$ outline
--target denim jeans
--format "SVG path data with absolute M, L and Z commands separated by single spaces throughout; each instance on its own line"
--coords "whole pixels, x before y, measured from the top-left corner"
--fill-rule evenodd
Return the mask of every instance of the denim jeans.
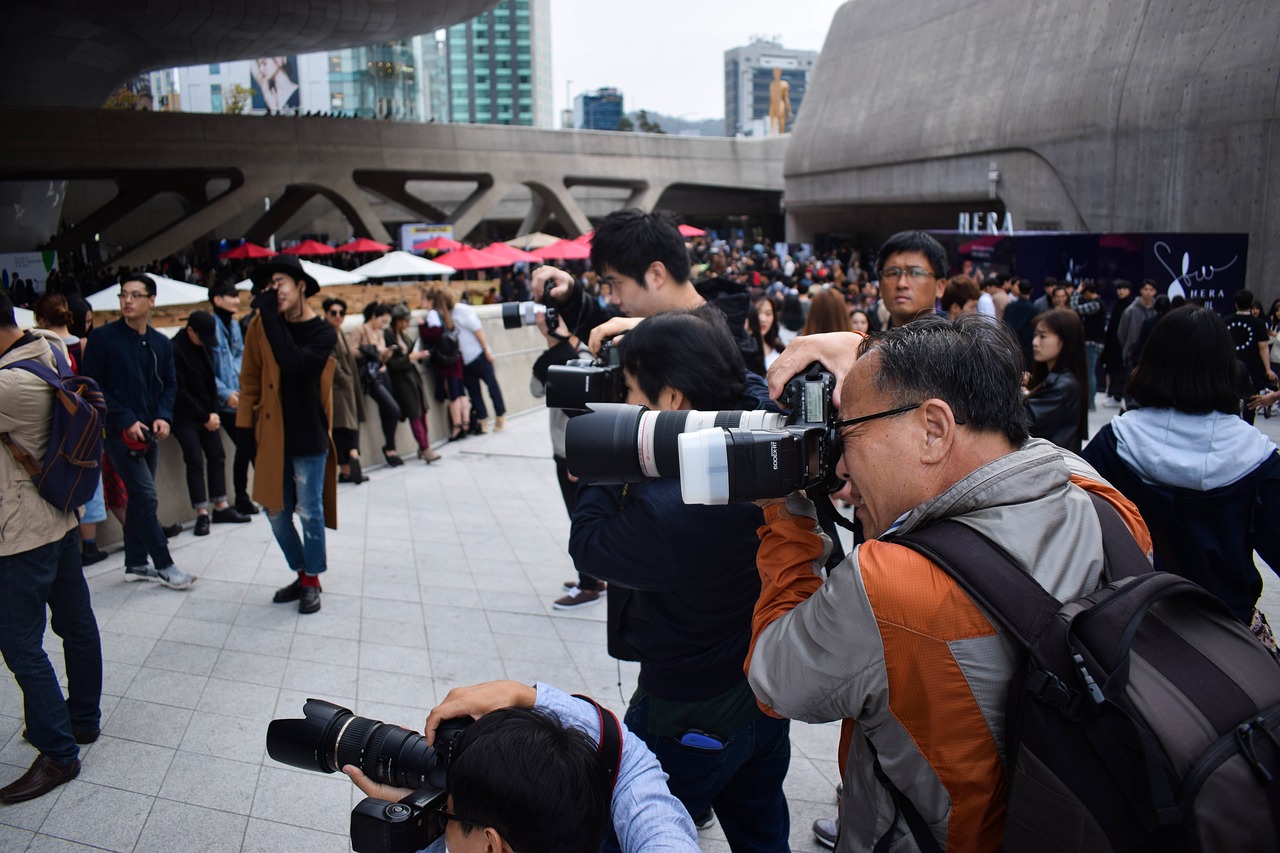
M 137 568 L 146 567 L 149 555 L 156 570 L 167 569 L 174 564 L 167 545 L 167 541 L 157 516 L 157 494 L 154 476 L 157 468 L 158 450 L 154 443 L 142 457 L 133 457 L 119 436 L 109 434 L 105 441 L 106 452 L 125 485 L 129 500 L 124 529 L 125 567 Z
M 279 513 L 268 512 L 268 518 L 276 539 L 291 570 L 316 575 L 327 570 L 323 500 L 324 482 L 327 454 L 310 456 L 284 456 L 283 508 Z M 294 512 L 299 516 L 302 528 L 301 540 L 293 523 Z
M 649 731 L 649 701 L 647 697 L 630 706 L 625 716 L 625 725 L 651 748 L 669 777 L 668 785 L 672 794 L 681 801 L 691 816 L 699 816 L 712 806 L 732 850 L 765 853 L 789 851 L 789 813 L 783 787 L 790 760 L 789 722 L 762 715 L 752 723 L 727 737 L 724 748 L 713 750 L 686 746 L 674 738 L 653 736 Z M 602 849 L 614 853 L 621 850 L 611 829 Z
M 506 409 L 501 390 L 498 384 L 492 363 L 482 355 L 464 365 L 464 383 L 477 417 L 482 420 L 487 419 L 487 410 L 481 392 L 481 381 L 487 386 L 495 411 L 495 416 L 505 416 Z
M 1103 346 L 1101 342 L 1085 341 L 1087 361 L 1087 367 L 1089 383 L 1089 395 L 1088 408 L 1092 411 L 1095 407 L 1095 397 L 1097 390 L 1097 367 Z
M 73 529 L 56 541 L 18 554 L 0 557 L 0 652 L 23 692 L 25 722 L 30 742 L 43 754 L 59 763 L 68 763 L 78 757 L 79 751 L 72 735 L 72 727 L 91 729 L 100 726 L 100 701 L 102 689 L 102 661 L 100 639 L 80 558 L 79 533 Z M 46 606 L 50 609 L 52 630 L 62 638 L 69 695 L 65 701 L 55 672 L 43 648 Z

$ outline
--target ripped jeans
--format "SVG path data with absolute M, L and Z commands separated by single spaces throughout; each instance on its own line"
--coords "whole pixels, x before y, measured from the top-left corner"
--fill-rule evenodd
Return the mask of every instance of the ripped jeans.
M 273 532 L 291 570 L 318 576 L 327 569 L 323 499 L 324 482 L 327 454 L 312 456 L 285 456 L 283 489 L 284 507 L 280 513 L 267 513 Z M 301 540 L 293 523 L 295 512 L 301 521 L 302 531 Z

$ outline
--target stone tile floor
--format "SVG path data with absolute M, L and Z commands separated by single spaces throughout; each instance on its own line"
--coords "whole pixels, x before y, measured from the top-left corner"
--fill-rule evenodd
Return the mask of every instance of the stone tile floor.
M 291 580 L 264 518 L 239 526 L 217 526 L 201 540 L 186 532 L 171 542 L 177 562 L 201 580 L 187 593 L 123 582 L 121 554 L 88 570 L 105 656 L 103 737 L 84 749 L 81 777 L 35 802 L 0 807 L 0 851 L 347 851 L 348 812 L 361 796 L 344 777 L 294 770 L 267 758 L 264 742 L 267 721 L 299 714 L 308 695 L 333 700 L 369 717 L 415 728 L 452 686 L 497 678 L 545 680 L 574 692 L 589 693 L 621 714 L 635 681 L 636 667 L 613 661 L 605 652 L 604 607 L 562 614 L 549 606 L 573 571 L 565 550 L 569 527 L 555 482 L 544 412 L 512 417 L 505 432 L 447 445 L 439 463 L 373 471 L 371 482 L 339 491 L 340 530 L 330 533 L 323 611 L 310 617 L 270 601 L 273 590 Z M 792 726 L 793 758 L 786 789 L 792 812 L 792 846 L 799 851 L 820 851 L 808 829 L 814 818 L 834 815 L 836 724 Z M 7 673 L 0 680 L 0 779 L 17 778 L 35 756 L 22 738 L 22 696 Z M 1263 609 L 1280 613 L 1280 591 L 1266 570 Z M 722 834 L 715 827 L 699 836 L 705 851 L 727 851 Z M 1280 418 L 1257 420 L 1271 438 L 1280 438 Z M 60 645 L 50 632 L 45 645 L 61 673 Z M 1091 418 L 1094 431 L 1114 413 L 1102 408 Z

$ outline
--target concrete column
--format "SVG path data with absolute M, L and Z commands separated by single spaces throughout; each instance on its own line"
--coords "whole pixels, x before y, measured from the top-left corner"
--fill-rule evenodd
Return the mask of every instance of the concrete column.
M 525 185 L 533 191 L 536 197 L 540 197 L 571 237 L 576 237 L 591 231 L 592 227 L 589 220 L 563 183 L 546 183 L 538 181 L 524 181 Z
M 625 205 L 626 208 L 636 208 L 647 213 L 652 212 L 663 194 L 670 185 L 669 183 L 653 184 L 646 182 L 636 184 Z
M 540 194 L 535 191 L 532 195 L 530 207 L 518 229 L 517 235 L 521 236 L 539 231 L 544 227 L 550 216 L 550 210 Z
M 460 205 L 453 215 L 454 239 L 463 240 L 470 231 L 477 227 L 487 214 L 492 209 L 503 199 L 512 186 L 510 181 L 495 179 L 491 176 L 486 176 L 486 179 L 481 181 L 474 192 Z

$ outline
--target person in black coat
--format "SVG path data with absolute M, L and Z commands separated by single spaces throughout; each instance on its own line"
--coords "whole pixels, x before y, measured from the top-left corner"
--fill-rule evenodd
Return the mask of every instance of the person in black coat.
M 197 311 L 188 316 L 188 326 L 172 340 L 177 379 L 177 394 L 174 406 L 173 433 L 182 450 L 186 471 L 189 496 L 197 515 L 195 536 L 207 535 L 210 531 L 209 492 L 213 493 L 212 523 L 244 523 L 251 519 L 229 505 L 226 498 L 226 469 L 217 391 L 210 349 L 216 345 L 216 319 L 209 312 Z M 208 481 L 206 492 L 206 468 Z
M 1025 365 L 1029 368 L 1032 363 L 1032 341 L 1035 317 L 1038 313 L 1030 299 L 1030 282 L 1024 278 L 1016 278 L 1014 281 L 1012 298 L 1004 310 L 1002 320 L 1018 340 L 1023 356 Z
M 1070 309 L 1056 308 L 1037 316 L 1034 323 L 1033 360 L 1025 403 L 1031 436 L 1047 439 L 1075 453 L 1079 453 L 1087 433 L 1087 401 L 1088 387 L 1083 325 L 1078 315 Z
M 1101 362 L 1108 375 L 1107 399 L 1103 404 L 1113 408 L 1119 407 L 1123 403 L 1127 374 L 1124 364 L 1123 349 L 1118 337 L 1121 316 L 1134 300 L 1130 283 L 1122 279 L 1115 282 L 1117 301 L 1113 307 L 1106 330 Z

